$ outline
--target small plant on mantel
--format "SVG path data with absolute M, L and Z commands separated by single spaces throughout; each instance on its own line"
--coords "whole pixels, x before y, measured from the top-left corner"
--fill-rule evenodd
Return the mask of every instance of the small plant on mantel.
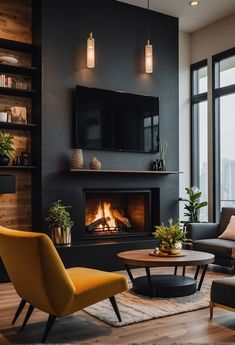
M 9 133 L 0 131 L 0 166 L 6 166 L 9 164 L 10 158 L 11 157 L 12 157 L 15 150 L 13 141 L 14 137 L 11 135 Z
M 70 244 L 71 242 L 71 229 L 74 224 L 74 223 L 71 218 L 70 213 L 66 209 L 72 207 L 63 205 L 61 200 L 57 200 L 59 201 L 54 202 L 50 208 L 48 212 L 48 216 L 44 219 L 49 225 L 51 232 L 51 234 L 52 240 L 54 244 Z

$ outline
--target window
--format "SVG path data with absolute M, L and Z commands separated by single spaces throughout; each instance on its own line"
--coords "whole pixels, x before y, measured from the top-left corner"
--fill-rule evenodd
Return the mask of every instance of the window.
M 224 52 L 213 57 L 213 91 L 214 113 L 215 124 L 214 131 L 215 144 L 214 147 L 214 166 L 215 182 L 214 186 L 215 202 L 215 208 L 216 218 L 218 218 L 221 207 L 235 207 L 235 158 L 234 139 L 235 117 L 235 49 L 231 49 L 231 50 Z
M 191 179 L 193 185 L 198 187 L 202 193 L 202 201 L 208 201 L 208 122 L 207 99 L 208 80 L 207 65 L 207 61 L 205 60 L 191 66 L 191 112 L 192 134 L 192 143 L 191 147 L 192 153 L 192 161 L 191 168 L 192 174 Z M 201 208 L 200 217 L 201 221 L 208 221 L 208 207 Z

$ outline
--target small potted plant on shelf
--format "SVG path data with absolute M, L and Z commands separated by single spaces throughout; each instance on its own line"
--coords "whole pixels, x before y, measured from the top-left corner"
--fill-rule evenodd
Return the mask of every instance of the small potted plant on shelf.
M 180 227 L 180 222 L 178 221 L 174 224 L 172 219 L 171 218 L 167 221 L 169 222 L 169 226 L 165 226 L 162 222 L 162 225 L 156 226 L 155 225 L 156 230 L 153 234 L 155 238 L 159 239 L 160 241 L 159 250 L 164 253 L 169 253 L 167 254 L 175 255 L 180 253 L 182 249 L 182 243 L 187 242 L 188 240 L 186 236 L 186 229 Z
M 51 233 L 51 237 L 54 244 L 66 244 L 66 245 L 71 243 L 71 229 L 74 223 L 71 219 L 70 213 L 66 209 L 72 206 L 64 206 L 61 201 L 62 200 L 57 200 L 59 201 L 54 202 L 50 208 L 48 212 L 48 216 L 45 220 L 49 225 Z
M 10 160 L 10 158 L 15 150 L 13 141 L 14 137 L 11 135 L 9 133 L 0 131 L 0 166 L 6 166 L 9 164 Z
M 189 223 L 196 223 L 200 222 L 199 217 L 199 210 L 203 207 L 207 206 L 208 203 L 205 201 L 200 202 L 200 197 L 201 199 L 202 193 L 198 188 L 194 186 L 192 187 L 185 188 L 187 195 L 188 193 L 189 198 L 184 200 L 188 204 L 185 204 L 184 208 L 186 211 L 184 214 L 184 216 L 188 217 L 188 221 L 187 219 L 186 224 Z

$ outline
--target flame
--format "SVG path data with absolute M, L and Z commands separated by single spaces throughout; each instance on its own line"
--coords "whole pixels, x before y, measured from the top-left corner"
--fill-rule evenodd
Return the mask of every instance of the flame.
M 95 221 L 101 218 L 106 218 L 106 221 L 107 225 L 99 225 L 99 228 L 104 230 L 108 230 L 108 228 L 116 228 L 117 226 L 116 221 L 112 214 L 112 207 L 111 203 L 107 202 L 104 202 L 103 204 L 100 202 L 97 208 L 97 211 L 93 221 Z

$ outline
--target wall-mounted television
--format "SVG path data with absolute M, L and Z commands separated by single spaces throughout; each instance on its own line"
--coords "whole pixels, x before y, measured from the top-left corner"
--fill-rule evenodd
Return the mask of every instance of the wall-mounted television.
M 74 143 L 76 148 L 126 151 L 143 152 L 153 153 L 158 152 L 159 144 L 159 98 L 157 97 L 129 93 L 118 91 L 104 90 L 102 89 L 80 86 L 76 86 L 75 99 L 75 104 Z

